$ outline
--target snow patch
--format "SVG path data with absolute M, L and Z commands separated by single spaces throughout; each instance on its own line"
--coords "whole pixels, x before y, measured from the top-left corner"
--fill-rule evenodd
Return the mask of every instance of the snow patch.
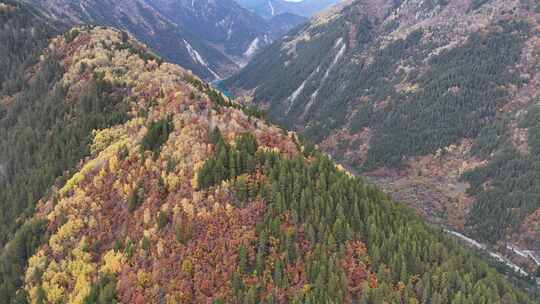
M 307 82 L 309 80 L 320 71 L 320 66 L 318 66 L 303 82 L 288 98 L 289 106 L 286 113 L 288 114 L 292 108 L 294 104 L 294 102 L 299 96 L 304 89 Z
M 259 38 L 257 37 L 252 41 L 246 50 L 243 55 L 248 58 L 255 54 L 255 53 L 259 48 Z
M 313 105 L 317 97 L 319 92 L 319 87 L 310 97 L 310 99 L 306 106 L 302 115 L 303 118 L 307 113 L 308 113 L 310 109 Z
M 209 67 L 207 63 L 199 53 L 184 39 L 183 41 L 190 56 L 192 60 L 196 63 L 205 67 L 216 79 L 220 79 L 220 76 L 216 73 Z
M 341 58 L 342 58 L 345 53 L 346 49 L 346 45 L 343 40 L 343 38 L 339 38 L 334 45 L 334 49 L 340 48 L 329 67 L 327 69 L 322 79 L 319 84 L 319 86 L 311 95 L 302 115 L 303 118 L 308 112 L 313 105 L 319 93 L 320 87 L 322 86 L 329 76 L 331 71 L 336 65 Z M 317 68 L 308 78 L 309 79 L 311 78 L 319 72 L 321 67 L 319 65 Z M 291 100 L 291 108 L 292 104 L 295 98 Z M 294 93 L 290 97 L 295 97 Z
M 330 74 L 331 70 L 335 67 L 338 62 L 343 56 L 345 53 L 346 49 L 346 45 L 343 41 L 343 39 L 341 36 L 336 42 L 334 46 L 334 49 L 340 48 L 339 50 L 335 56 L 331 64 L 326 71 L 324 76 L 322 80 L 321 81 L 321 85 L 326 81 Z
M 314 104 L 319 92 L 319 89 L 317 89 L 310 97 L 309 101 L 306 105 L 302 114 L 300 117 L 302 119 L 304 119 L 309 112 L 309 111 L 313 105 Z
M 289 98 L 290 102 L 291 102 L 291 106 L 290 106 L 288 111 L 286 112 L 289 112 L 291 107 L 292 107 L 293 102 L 295 101 L 303 90 L 307 81 L 306 79 L 292 94 Z
M 275 11 L 271 1 L 268 1 L 269 7 L 271 11 L 271 16 L 274 16 L 275 15 Z
M 227 33 L 227 40 L 230 40 L 232 36 L 232 27 L 229 27 Z

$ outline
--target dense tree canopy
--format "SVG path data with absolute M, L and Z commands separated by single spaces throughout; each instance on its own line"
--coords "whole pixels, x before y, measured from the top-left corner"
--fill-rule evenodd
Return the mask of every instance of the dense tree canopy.
M 324 303 L 329 301 L 371 303 L 399 302 L 412 303 L 497 303 L 512 300 L 508 303 L 529 303 L 525 295 L 514 291 L 503 278 L 482 261 L 443 234 L 428 227 L 410 210 L 400 204 L 393 203 L 386 195 L 339 170 L 326 158 L 316 154 L 308 162 L 301 156 L 289 160 L 274 153 L 254 152 L 245 145 L 237 143 L 234 148 L 224 143 L 218 131 L 214 131 L 215 157 L 207 161 L 201 170 L 199 177 L 205 187 L 218 184 L 224 180 L 233 179 L 240 206 L 245 206 L 258 197 L 262 197 L 269 205 L 263 224 L 258 228 L 258 248 L 255 257 L 247 258 L 241 247 L 239 254 L 239 277 L 258 276 L 258 284 L 249 286 L 242 283 L 232 283 L 237 301 L 251 304 L 264 299 L 272 303 L 283 297 L 279 292 L 282 288 L 287 289 L 286 283 L 289 276 L 284 274 L 285 269 L 300 266 L 308 287 L 288 299 L 294 303 Z M 260 170 L 267 178 L 263 183 L 246 183 L 242 175 L 246 173 L 253 174 Z M 279 239 L 279 259 L 274 261 L 274 253 L 269 252 L 269 239 Z M 231 161 L 231 154 L 240 159 L 252 159 L 256 162 L 246 167 L 242 163 Z M 351 250 L 360 250 L 361 255 L 350 257 Z M 248 135 L 243 135 L 238 142 L 250 142 Z M 209 170 L 209 164 L 220 164 L 219 169 Z M 353 275 L 359 275 L 359 286 L 355 286 Z M 360 267 L 353 274 L 350 267 Z M 264 286 L 275 286 L 274 292 Z

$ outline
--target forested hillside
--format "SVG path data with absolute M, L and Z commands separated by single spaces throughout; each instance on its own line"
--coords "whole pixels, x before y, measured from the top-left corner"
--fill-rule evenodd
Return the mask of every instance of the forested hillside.
M 75 28 L 51 41 L 36 63 L 27 69 L 29 88 L 2 102 L 14 120 L 12 131 L 29 144 L 16 147 L 23 160 L 43 165 L 42 172 L 65 172 L 64 178 L 39 181 L 50 191 L 28 202 L 37 204 L 36 213 L 18 231 L 2 252 L 0 298 L 6 303 L 405 303 L 534 303 L 527 295 L 470 252 L 438 230 L 429 227 L 409 208 L 392 200 L 374 187 L 351 175 L 307 144 L 301 143 L 296 136 L 266 122 L 260 112 L 229 101 L 188 71 L 161 61 L 123 32 L 102 27 Z M 39 118 L 30 110 L 13 111 L 18 97 L 44 113 Z M 18 185 L 27 187 L 35 181 L 31 178 Z M 46 132 L 37 130 L 37 123 L 47 126 Z M 15 172 L 26 175 L 24 163 Z M 59 156 L 64 157 L 63 167 L 58 167 Z M 24 159 L 35 154 L 38 159 Z
M 416 1 L 356 0 L 343 7 L 314 18 L 306 25 L 256 56 L 247 67 L 224 83 L 227 88 L 267 109 L 270 117 L 287 127 L 301 132 L 342 163 L 356 172 L 364 174 L 399 200 L 404 200 L 432 221 L 453 227 L 507 251 L 507 241 L 522 249 L 534 250 L 540 257 L 540 233 L 538 229 L 540 204 L 536 182 L 539 173 L 536 161 L 538 87 L 540 76 L 540 47 L 539 32 L 540 8 L 537 2 L 525 0 L 449 1 L 436 0 Z
M 0 276 L 0 299 L 9 299 L 20 286 L 24 270 L 23 266 L 40 238 L 40 229 L 44 228 L 40 221 L 27 221 L 33 216 L 38 200 L 46 196 L 55 182 L 61 182 L 90 151 L 88 147 L 92 137 L 92 131 L 124 121 L 127 116 L 127 108 L 118 94 L 100 75 L 90 73 L 81 66 L 80 74 L 85 76 L 77 83 L 63 83 L 62 79 L 64 75 L 63 59 L 54 48 L 47 51 L 46 58 L 40 58 L 49 43 L 49 39 L 55 36 L 62 28 L 43 16 L 35 9 L 14 1 L 2 1 L 0 8 L 0 16 L 3 26 L 0 35 L 3 42 L 0 48 L 2 69 L 2 88 L 0 98 L 0 199 L 1 206 L 0 245 L 4 248 L 1 252 Z M 65 33 L 65 39 L 70 40 L 77 38 L 78 31 Z M 13 240 L 8 247 L 4 246 L 9 240 Z
M 0 31 L 0 38 L 3 43 L 0 46 L 0 55 L 2 59 L 0 62 L 0 87 L 2 91 L 2 95 L 9 95 L 14 92 L 20 90 L 24 69 L 37 61 L 38 56 L 48 44 L 48 40 L 55 32 L 54 26 L 45 22 L 43 17 L 36 11 L 15 1 L 7 0 L 0 3 L 0 16 L 3 27 Z
M 32 68 L 39 62 L 39 57 L 47 46 L 50 39 L 58 33 L 58 29 L 54 27 L 35 11 L 14 1 L 2 1 L 0 8 L 0 20 L 3 26 L 0 32 L 1 41 L 5 42 L 0 45 L 0 64 L 2 72 L 0 76 L 0 160 L 0 202 L 3 207 L 1 211 L 0 245 L 4 245 L 19 224 L 17 218 L 26 211 L 28 216 L 32 215 L 35 201 L 41 197 L 54 180 L 49 175 L 37 177 L 37 172 L 29 172 L 33 170 L 40 171 L 49 165 L 45 161 L 38 163 L 27 163 L 30 157 L 29 152 L 35 148 L 38 131 L 31 128 L 36 119 L 40 118 L 43 113 L 34 114 L 32 108 L 41 103 L 47 104 L 39 99 L 49 93 L 50 86 L 57 78 L 59 73 L 57 63 L 49 61 L 44 63 L 39 73 L 32 74 Z M 26 143 L 19 140 L 21 135 L 34 138 Z M 40 153 L 36 153 L 35 161 L 43 157 Z M 23 217 L 20 222 L 25 222 Z M 18 121 L 22 122 L 17 126 Z

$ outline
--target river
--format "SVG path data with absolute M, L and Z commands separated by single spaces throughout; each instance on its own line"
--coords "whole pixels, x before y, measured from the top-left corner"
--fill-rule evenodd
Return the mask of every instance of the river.
M 500 254 L 489 250 L 487 246 L 458 232 L 448 229 L 444 229 L 445 232 L 454 236 L 466 242 L 477 249 L 485 251 L 493 258 L 499 262 L 503 263 L 517 273 L 524 276 L 530 276 L 530 274 L 522 268 L 508 260 L 508 259 L 504 257 Z M 535 261 L 537 265 L 540 265 L 538 259 L 531 252 L 527 251 L 516 250 L 516 248 L 508 244 L 507 248 L 515 252 L 515 253 L 524 257 L 530 257 Z M 529 254 L 529 253 L 533 255 L 531 257 Z

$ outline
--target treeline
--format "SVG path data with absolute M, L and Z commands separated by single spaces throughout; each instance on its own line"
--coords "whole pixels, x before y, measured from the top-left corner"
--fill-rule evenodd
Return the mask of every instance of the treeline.
M 199 173 L 205 182 L 203 187 L 210 187 L 228 178 L 236 189 L 240 207 L 256 199 L 263 199 L 268 206 L 263 222 L 257 226 L 258 242 L 255 246 L 255 257 L 246 256 L 247 249 L 241 247 L 238 253 L 240 266 L 232 281 L 236 303 L 277 303 L 279 299 L 292 303 L 454 303 L 532 303 L 525 294 L 517 290 L 492 268 L 440 232 L 427 227 L 413 211 L 390 200 L 386 195 L 358 179 L 336 169 L 331 161 L 318 154 L 308 155 L 310 162 L 303 155 L 290 159 L 275 153 L 256 151 L 244 147 L 239 150 L 222 143 L 218 131 L 214 131 L 214 140 L 217 144 L 214 157 L 207 161 Z M 210 170 L 211 164 L 237 164 L 230 161 L 230 153 L 239 154 L 239 159 L 252 159 L 256 162 L 244 170 L 227 173 L 222 170 Z M 300 264 L 306 275 L 307 284 L 293 295 L 286 293 L 293 279 L 289 271 Z M 352 245 L 362 243 L 368 247 L 365 256 L 354 255 L 349 261 Z M 252 176 L 257 172 L 264 174 L 264 182 L 248 182 L 239 176 L 248 172 Z M 347 266 L 364 265 L 356 269 L 361 279 L 355 281 L 359 286 L 348 285 L 353 279 Z M 256 284 L 247 284 L 250 280 L 254 275 L 257 279 Z M 272 244 L 279 244 L 276 251 Z M 249 134 L 241 138 L 251 138 Z

